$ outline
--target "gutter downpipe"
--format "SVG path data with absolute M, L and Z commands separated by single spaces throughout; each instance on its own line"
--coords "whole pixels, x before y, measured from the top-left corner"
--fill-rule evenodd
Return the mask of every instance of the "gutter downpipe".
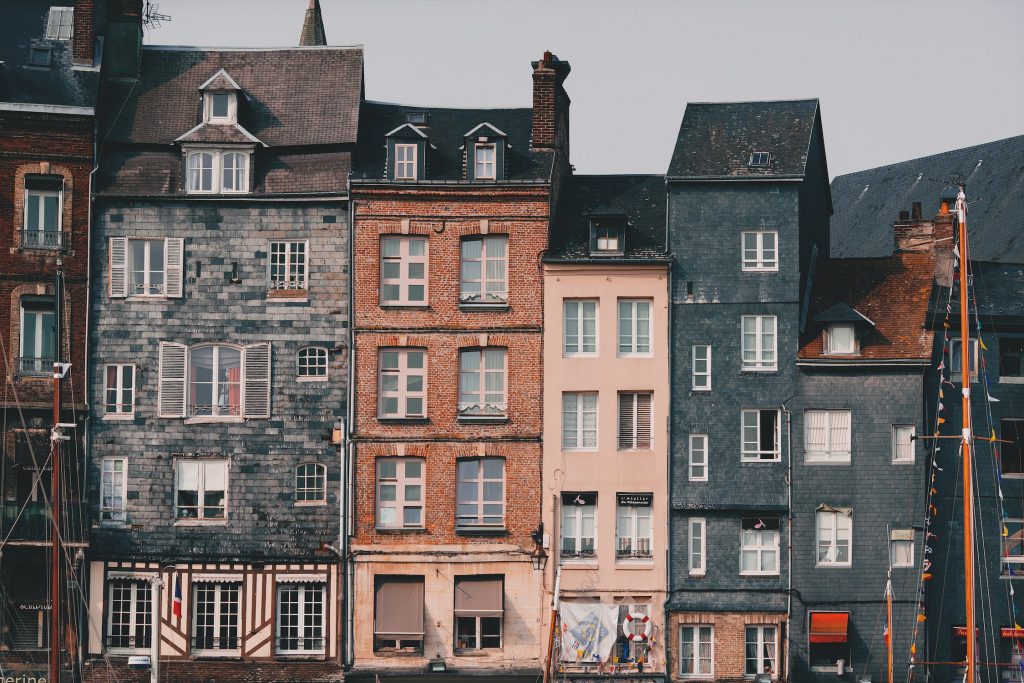
M 666 680 L 671 680 L 672 665 L 671 658 L 672 653 L 669 614 L 669 604 L 672 594 L 672 567 L 670 551 L 673 514 L 671 503 L 672 476 L 673 470 L 672 441 L 672 418 L 676 392 L 672 391 L 672 385 L 674 381 L 673 350 L 673 312 L 674 308 L 673 271 L 674 259 L 671 254 L 669 233 L 671 206 L 666 180 L 666 216 L 665 241 L 666 253 L 670 253 L 666 277 L 667 295 L 666 334 L 667 359 L 669 378 L 669 388 L 668 423 L 666 427 L 666 463 L 667 489 L 665 538 L 669 540 L 665 549 L 665 599 L 663 605 L 663 619 L 664 629 L 662 639 L 664 654 Z
M 346 424 L 342 437 L 344 444 L 342 468 L 342 494 L 340 539 L 344 566 L 344 612 L 345 628 L 342 651 L 342 669 L 349 670 L 353 663 L 353 632 L 354 611 L 352 602 L 354 593 L 354 580 L 353 563 L 349 550 L 350 527 L 352 516 L 352 493 L 354 449 L 350 436 L 354 429 L 354 409 L 356 394 L 356 386 L 354 380 L 356 351 L 354 341 L 354 279 L 353 275 L 355 232 L 355 203 L 351 193 L 351 175 L 348 181 L 348 253 L 348 312 L 349 318 L 348 333 L 349 359 L 347 372 L 348 378 L 348 399 Z
M 793 581 L 792 573 L 793 563 L 793 512 L 792 508 L 793 496 L 793 460 L 792 437 L 792 412 L 782 403 L 781 408 L 786 415 L 787 425 L 787 450 L 788 454 L 787 477 L 787 542 L 788 546 L 787 569 L 787 601 L 785 655 L 785 680 L 791 680 L 790 672 L 791 656 L 790 644 L 791 640 Z

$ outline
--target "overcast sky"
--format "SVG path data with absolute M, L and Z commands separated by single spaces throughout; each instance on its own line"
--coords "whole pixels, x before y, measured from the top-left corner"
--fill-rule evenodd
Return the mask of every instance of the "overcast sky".
M 1014 0 L 566 0 L 321 0 L 329 45 L 364 45 L 367 98 L 428 106 L 530 106 L 531 97 L 530 63 L 549 48 L 574 68 L 566 84 L 571 99 L 572 160 L 579 173 L 664 173 L 686 102 L 820 98 L 830 174 L 836 175 L 1024 133 L 1024 2 Z M 297 43 L 308 0 L 159 0 L 159 11 L 173 18 L 147 33 L 148 44 L 220 46 L 285 46 Z

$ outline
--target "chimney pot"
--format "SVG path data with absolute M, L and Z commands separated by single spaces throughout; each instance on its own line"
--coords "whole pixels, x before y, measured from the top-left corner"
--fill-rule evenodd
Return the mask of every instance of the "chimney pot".
M 899 211 L 899 221 L 908 221 L 910 217 L 910 213 L 906 210 L 904 209 Z
M 949 215 L 949 205 L 947 201 L 942 201 L 940 205 L 940 209 L 939 214 L 942 215 Z
M 913 220 L 920 220 L 922 216 L 922 207 L 921 202 L 912 202 L 912 211 L 911 216 Z

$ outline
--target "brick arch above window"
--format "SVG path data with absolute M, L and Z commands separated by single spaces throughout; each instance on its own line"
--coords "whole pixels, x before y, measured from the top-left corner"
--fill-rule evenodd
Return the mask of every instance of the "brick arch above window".
M 71 170 L 66 166 L 44 162 L 37 162 L 18 166 L 14 173 L 13 196 L 13 242 L 15 249 L 22 249 L 22 235 L 25 228 L 25 189 L 26 177 L 34 175 L 51 176 L 57 176 L 63 179 L 63 191 L 61 211 L 61 229 L 65 245 L 71 245 L 72 229 L 72 218 L 74 182 Z

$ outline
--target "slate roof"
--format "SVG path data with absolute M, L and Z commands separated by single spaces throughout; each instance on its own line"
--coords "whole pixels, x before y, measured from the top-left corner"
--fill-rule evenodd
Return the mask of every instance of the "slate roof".
M 575 175 L 566 180 L 561 189 L 556 217 L 551 224 L 548 250 L 544 258 L 545 262 L 579 262 L 606 263 L 667 262 L 666 202 L 665 177 L 660 175 Z M 624 253 L 620 256 L 590 256 L 590 219 L 591 215 L 625 215 L 627 222 L 624 238 Z
M 50 6 L 72 6 L 71 0 L 4 0 L 0 5 L 0 63 L 0 102 L 7 103 L 95 107 L 99 73 L 87 70 L 72 70 L 72 42 L 45 39 Z M 28 67 L 30 50 L 33 46 L 51 48 L 51 67 Z
M 534 152 L 529 149 L 532 126 L 532 108 L 477 109 L 434 108 L 376 102 L 365 102 L 360 116 L 360 132 L 355 159 L 354 180 L 383 180 L 385 176 L 386 153 L 385 136 L 406 123 L 407 114 L 411 112 L 426 112 L 427 125 L 420 128 L 428 137 L 430 147 L 427 152 L 427 181 L 456 181 L 464 178 L 463 161 L 464 134 L 481 124 L 486 122 L 506 133 L 509 146 L 506 151 L 506 180 L 526 181 L 531 180 L 547 182 L 550 178 L 553 156 L 551 152 Z M 469 181 L 480 183 L 493 183 L 493 181 Z
M 969 209 L 968 221 L 973 258 L 978 261 L 1024 263 L 1024 135 L 910 160 L 836 177 L 832 182 L 834 213 L 831 220 L 831 256 L 836 257 L 882 256 L 892 250 L 892 226 L 901 210 L 910 210 L 913 202 L 922 202 L 922 216 L 929 217 L 938 213 L 940 196 L 953 177 L 960 176 L 965 180 Z
M 976 261 L 971 263 L 971 271 L 974 285 L 973 290 L 976 306 L 972 303 L 971 311 L 975 311 L 984 328 L 1007 323 L 1019 326 L 1024 324 L 1024 264 Z M 938 288 L 929 317 L 933 327 L 940 328 L 945 316 L 945 304 L 949 302 L 951 310 L 951 318 L 954 328 L 959 326 L 959 301 L 956 295 L 950 298 L 949 287 Z
M 827 360 L 831 362 L 874 360 L 929 360 L 932 348 L 932 333 L 926 324 L 932 293 L 935 268 L 932 253 L 907 253 L 899 252 L 883 258 L 857 259 L 827 259 L 818 263 L 805 332 L 801 337 L 801 347 L 797 357 L 802 360 Z M 861 339 L 860 354 L 851 358 L 823 355 L 823 330 L 827 324 L 819 319 L 822 313 L 841 303 L 855 309 L 873 322 L 873 327 L 865 323 L 861 328 L 867 332 Z
M 818 99 L 787 101 L 720 103 L 689 103 L 686 107 L 667 174 L 671 178 L 697 179 L 704 178 L 739 178 L 800 177 L 805 173 L 810 143 L 819 109 Z M 762 151 L 770 152 L 773 158 L 767 167 L 749 167 L 750 154 Z

